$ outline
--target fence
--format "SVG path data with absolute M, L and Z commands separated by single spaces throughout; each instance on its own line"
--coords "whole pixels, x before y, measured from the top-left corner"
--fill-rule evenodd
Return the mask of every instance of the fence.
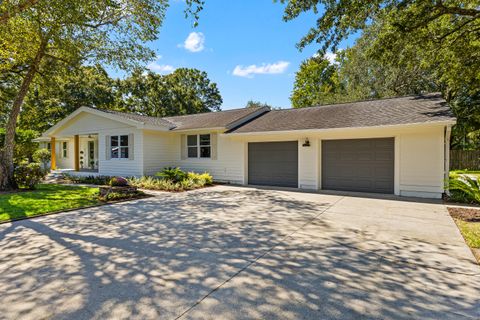
M 464 169 L 473 170 L 480 170 L 480 150 L 450 150 L 450 170 L 460 170 Z

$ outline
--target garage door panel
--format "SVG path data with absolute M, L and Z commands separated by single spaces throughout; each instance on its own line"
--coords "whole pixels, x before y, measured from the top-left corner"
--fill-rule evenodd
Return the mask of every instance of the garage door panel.
M 322 141 L 322 188 L 336 190 L 387 193 L 393 193 L 394 177 L 394 138 L 381 138 L 379 139 L 357 139 L 335 140 L 326 140 Z
M 298 187 L 298 141 L 288 141 L 286 142 L 271 142 L 249 143 L 248 146 L 248 183 L 254 185 L 282 186 L 287 187 Z

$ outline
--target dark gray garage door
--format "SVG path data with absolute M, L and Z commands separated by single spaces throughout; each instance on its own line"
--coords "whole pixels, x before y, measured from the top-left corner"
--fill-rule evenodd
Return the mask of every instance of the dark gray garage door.
M 298 141 L 289 141 L 287 142 L 274 142 L 248 143 L 248 183 L 254 185 L 282 186 L 283 187 L 298 187 Z
M 322 141 L 322 189 L 384 193 L 394 193 L 394 138 L 381 138 L 379 139 L 362 139 L 340 140 L 326 140 Z

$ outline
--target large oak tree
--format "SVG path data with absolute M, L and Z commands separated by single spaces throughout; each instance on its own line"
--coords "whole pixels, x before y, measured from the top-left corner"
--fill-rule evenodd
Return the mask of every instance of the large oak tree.
M 146 41 L 156 40 L 168 4 L 168 0 L 111 0 L 107 1 L 93 0 L 55 0 L 43 1 L 24 1 L 25 6 L 11 1 L 5 1 L 0 4 L 0 74 L 15 72 L 21 76 L 21 80 L 8 111 L 9 112 L 6 126 L 5 141 L 0 152 L 0 190 L 16 188 L 13 173 L 14 169 L 13 160 L 14 141 L 18 118 L 25 98 L 31 88 L 37 74 L 47 74 L 52 71 L 51 67 L 74 67 L 86 62 L 110 65 L 123 69 L 130 69 L 137 66 L 139 62 L 146 62 L 154 57 L 154 52 L 145 46 Z M 201 9 L 201 1 L 189 0 L 188 3 L 193 6 L 196 2 Z

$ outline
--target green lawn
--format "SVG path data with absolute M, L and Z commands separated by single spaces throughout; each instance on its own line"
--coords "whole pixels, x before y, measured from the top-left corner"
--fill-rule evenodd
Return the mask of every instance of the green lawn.
M 474 248 L 480 248 L 480 222 L 468 222 L 457 219 L 455 219 L 456 222 L 469 247 Z
M 480 171 L 474 170 L 451 170 L 450 172 L 450 176 L 451 178 L 455 178 L 462 174 L 467 174 L 475 176 L 480 177 Z
M 40 215 L 52 212 L 83 207 L 99 204 L 102 203 L 97 199 L 98 193 L 98 188 L 75 186 L 69 186 L 49 184 L 38 185 L 36 190 L 30 191 L 2 194 L 0 194 L 0 222 L 15 219 Z

